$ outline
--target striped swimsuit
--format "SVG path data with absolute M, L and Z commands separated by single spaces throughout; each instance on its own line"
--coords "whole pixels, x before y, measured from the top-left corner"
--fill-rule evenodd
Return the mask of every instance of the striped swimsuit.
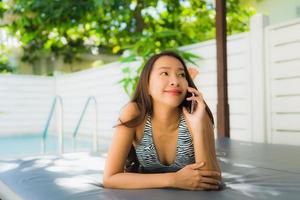
M 142 172 L 149 173 L 175 172 L 189 164 L 195 163 L 194 148 L 191 137 L 186 124 L 182 111 L 181 110 L 180 115 L 178 135 L 177 141 L 176 156 L 175 162 L 170 165 L 164 165 L 159 161 L 155 146 L 153 142 L 151 120 L 151 116 L 147 113 L 147 119 L 144 131 L 144 135 L 139 145 L 135 147 L 137 157 L 141 165 Z

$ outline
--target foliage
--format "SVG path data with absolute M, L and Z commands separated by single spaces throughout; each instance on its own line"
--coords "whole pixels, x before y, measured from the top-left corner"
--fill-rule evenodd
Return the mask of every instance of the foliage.
M 6 25 L 12 33 L 21 41 L 24 52 L 23 60 L 33 62 L 41 56 L 54 56 L 62 55 L 67 63 L 75 59 L 78 54 L 84 52 L 102 53 L 121 54 L 126 46 L 134 44 L 145 36 L 153 34 L 157 32 L 163 32 L 169 40 L 165 39 L 159 42 L 169 43 L 168 46 L 176 47 L 209 39 L 214 38 L 215 34 L 214 21 L 215 10 L 209 1 L 189 0 L 88 0 L 83 1 L 63 0 L 11 0 L 6 2 L 7 12 L 10 20 Z M 249 17 L 253 14 L 253 9 L 240 5 L 240 0 L 227 0 L 227 7 L 228 33 L 230 34 L 247 30 Z M 175 35 L 171 32 L 172 39 L 168 33 L 169 30 L 179 33 Z
M 66 0 L 45 0 L 41 1 L 37 0 L 33 0 L 29 1 L 25 0 L 17 0 L 9 2 L 11 3 L 8 15 L 10 16 L 10 20 L 7 26 L 11 33 L 15 35 L 21 42 L 24 52 L 22 59 L 24 61 L 33 62 L 41 57 L 49 56 L 56 57 L 61 54 L 64 58 L 65 62 L 71 62 L 77 54 L 86 51 L 85 42 L 90 36 L 97 37 L 92 30 L 90 31 L 92 25 L 90 23 L 93 19 L 93 14 L 96 8 L 93 7 L 93 0 L 78 1 Z
M 3 4 L 2 0 L 0 0 L 0 18 L 2 18 L 5 11 L 6 11 L 4 3 Z
M 139 79 L 139 75 L 141 72 L 143 67 L 147 61 L 153 54 L 158 53 L 164 50 L 171 50 L 176 52 L 188 62 L 193 63 L 197 66 L 193 59 L 199 59 L 200 56 L 187 52 L 181 50 L 177 48 L 172 42 L 168 43 L 173 38 L 177 36 L 175 35 L 182 34 L 178 31 L 167 30 L 169 31 L 154 32 L 145 36 L 139 41 L 133 45 L 126 47 L 130 50 L 128 55 L 121 57 L 120 61 L 127 64 L 126 67 L 122 68 L 124 75 L 123 79 L 119 81 L 120 84 L 121 82 L 126 93 L 130 96 L 132 96 L 135 89 L 137 85 Z M 133 61 L 139 61 L 140 65 L 135 69 L 131 66 Z
M 5 3 L 7 8 L 5 15 L 10 19 L 5 23 L 11 33 L 21 41 L 24 54 L 22 60 L 29 62 L 34 62 L 41 57 L 50 57 L 55 58 L 59 56 L 63 56 L 65 62 L 71 62 L 78 57 L 79 54 L 89 52 L 95 54 L 113 54 L 122 55 L 125 50 L 130 50 L 128 56 L 121 59 L 124 61 L 142 59 L 143 63 L 152 53 L 161 51 L 167 49 L 176 49 L 180 46 L 215 38 L 215 11 L 211 1 L 197 0 L 86 0 L 73 1 L 75 0 L 10 0 Z M 249 17 L 254 14 L 254 10 L 240 3 L 240 0 L 227 0 L 227 9 L 228 33 L 231 34 L 241 32 L 248 30 Z M 132 77 L 125 79 L 121 82 L 128 93 L 128 87 L 134 89 L 138 73 Z M 185 53 L 184 58 L 191 60 L 193 56 Z M 3 11 L 4 6 L 0 5 L 0 18 Z M 129 72 L 127 68 L 123 70 Z
M 251 8 L 251 3 L 254 4 L 255 2 L 264 1 L 262 0 L 227 0 L 228 3 L 227 8 L 226 18 L 227 24 L 227 34 L 230 35 L 238 33 L 243 32 L 249 31 L 249 20 L 251 16 L 255 14 L 255 10 L 252 6 Z
M 7 50 L 3 44 L 0 44 L 0 73 L 9 73 L 14 71 L 14 68 L 9 65 L 9 60 L 7 56 Z
M 139 75 L 145 63 L 153 53 L 157 53 L 163 50 L 171 49 L 177 51 L 186 61 L 196 64 L 192 61 L 200 56 L 181 51 L 177 47 L 213 38 L 215 37 L 215 11 L 211 4 L 207 4 L 205 1 L 190 0 L 188 5 L 184 6 L 175 1 L 169 1 L 166 5 L 166 10 L 160 13 L 160 15 L 157 20 L 150 15 L 145 15 L 145 22 L 151 25 L 146 25 L 137 41 L 132 44 L 134 45 L 123 46 L 131 52 L 120 60 L 123 62 L 129 62 L 140 60 L 141 64 L 136 71 L 130 66 L 123 68 L 124 78 L 120 82 L 128 95 L 132 96 L 133 93 L 137 85 Z M 252 8 L 244 4 L 240 4 L 239 0 L 228 0 L 227 7 L 228 12 L 227 17 L 228 25 L 227 34 L 232 34 L 240 32 L 247 31 L 249 28 L 248 22 L 250 17 L 255 13 Z M 236 12 L 240 10 L 244 12 Z

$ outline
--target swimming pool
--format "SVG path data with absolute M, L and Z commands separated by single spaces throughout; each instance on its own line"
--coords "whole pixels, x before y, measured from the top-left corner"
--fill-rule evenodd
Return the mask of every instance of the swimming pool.
M 42 135 L 33 134 L 29 135 L 22 135 L 0 136 L 0 158 L 7 157 L 18 157 L 30 155 L 35 155 L 42 154 Z M 92 145 L 91 137 L 81 137 L 76 140 L 76 149 L 73 150 L 73 146 L 71 137 L 64 137 L 64 152 L 85 151 L 91 151 Z M 58 140 L 57 136 L 53 135 L 49 135 L 46 140 L 46 154 L 58 153 Z

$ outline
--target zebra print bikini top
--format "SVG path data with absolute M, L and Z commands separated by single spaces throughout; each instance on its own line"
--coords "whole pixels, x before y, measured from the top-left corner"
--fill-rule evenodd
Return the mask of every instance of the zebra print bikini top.
M 170 165 L 164 165 L 159 161 L 152 135 L 151 116 L 147 113 L 147 119 L 144 131 L 144 135 L 139 145 L 137 145 L 135 149 L 137 157 L 141 165 L 141 171 L 147 173 L 154 173 L 173 172 L 177 171 L 185 166 L 189 164 L 195 163 L 194 148 L 191 137 L 186 124 L 182 111 L 181 110 L 180 115 L 177 144 L 176 153 L 176 158 L 174 162 Z

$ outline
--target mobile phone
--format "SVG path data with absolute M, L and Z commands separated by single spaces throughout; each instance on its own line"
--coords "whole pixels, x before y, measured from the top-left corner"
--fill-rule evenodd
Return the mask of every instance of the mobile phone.
M 188 113 L 192 114 L 194 110 L 195 104 L 194 100 L 192 100 L 190 106 L 190 112 Z M 195 96 L 193 92 L 192 95 L 193 98 Z

